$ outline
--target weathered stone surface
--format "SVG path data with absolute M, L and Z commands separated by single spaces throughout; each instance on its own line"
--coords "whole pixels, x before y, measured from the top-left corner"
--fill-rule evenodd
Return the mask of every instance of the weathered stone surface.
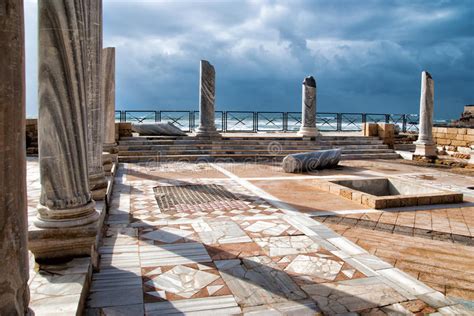
M 67 256 L 70 249 L 62 246 L 62 240 L 68 240 L 69 246 L 77 234 L 65 228 L 91 224 L 97 229 L 96 225 L 99 215 L 95 208 L 95 204 L 91 197 L 88 179 L 87 152 L 87 113 L 86 106 L 87 96 L 86 91 L 88 82 L 85 74 L 87 58 L 84 53 L 88 46 L 86 34 L 87 20 L 86 12 L 78 8 L 85 8 L 83 0 L 48 1 L 43 0 L 38 2 L 39 18 L 39 158 L 41 178 L 41 193 L 38 215 L 35 225 L 40 230 L 35 232 L 35 242 L 43 237 L 48 238 L 48 243 L 41 246 L 53 249 L 56 254 Z M 30 247 L 36 258 L 39 259 L 34 247 Z M 57 230 L 61 230 L 62 236 L 57 236 Z M 41 253 L 46 254 L 43 248 Z
M 101 86 L 101 95 L 104 114 L 104 147 L 113 147 L 116 145 L 115 136 L 115 47 L 109 47 L 102 50 Z
M 302 124 L 300 129 L 298 135 L 309 137 L 313 137 L 319 135 L 316 125 L 316 82 L 313 76 L 309 76 L 304 79 L 302 86 Z
M 103 168 L 102 157 L 104 138 L 104 109 L 102 104 L 101 91 L 101 81 L 100 77 L 101 73 L 102 39 L 102 0 L 83 0 L 85 11 L 85 45 L 86 49 L 84 55 L 86 71 L 85 79 L 87 88 L 86 93 L 87 115 L 88 135 L 87 144 L 88 158 L 89 184 L 92 194 L 94 200 L 104 200 L 107 187 L 107 182 Z
M 420 106 L 419 127 L 419 132 L 418 139 L 415 143 L 416 147 L 415 155 L 430 157 L 436 156 L 436 145 L 433 140 L 432 130 L 433 126 L 434 98 L 434 82 L 431 75 L 426 71 L 422 71 Z
M 471 145 L 470 152 L 470 158 L 468 162 L 468 164 L 473 165 L 474 165 L 474 144 L 472 147 Z
M 139 133 L 141 135 L 158 135 L 181 136 L 186 136 L 187 134 L 182 131 L 171 123 L 167 122 L 167 123 L 139 124 L 132 124 L 132 128 L 133 132 Z
M 28 268 L 27 227 L 25 140 L 25 102 L 24 25 L 23 0 L 5 0 L 0 2 L 0 127 L 0 255 L 1 259 L 0 268 L 0 315 L 23 315 L 28 312 L 29 292 L 27 283 L 29 274 Z
M 215 69 L 209 62 L 205 60 L 201 60 L 200 65 L 200 84 L 199 99 L 200 125 L 196 132 L 196 135 L 201 136 L 218 136 L 215 125 Z
M 282 166 L 285 172 L 289 173 L 302 172 L 309 172 L 318 170 L 320 169 L 336 167 L 340 160 L 342 151 L 339 149 L 331 149 L 329 150 L 324 150 L 304 153 L 292 154 L 285 157 L 282 163 Z

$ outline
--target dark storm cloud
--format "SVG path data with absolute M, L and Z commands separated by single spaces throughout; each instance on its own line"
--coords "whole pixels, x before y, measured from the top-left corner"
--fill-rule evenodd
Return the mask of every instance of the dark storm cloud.
M 464 104 L 474 103 L 474 54 L 474 11 L 472 1 L 250 1 L 124 1 L 104 0 L 104 46 L 117 46 L 117 107 L 124 109 L 197 109 L 198 91 L 199 59 L 206 59 L 215 65 L 217 73 L 217 105 L 219 109 L 299 111 L 300 106 L 301 80 L 310 73 L 318 79 L 318 107 L 319 111 L 374 112 L 417 112 L 418 108 L 421 70 L 428 69 L 435 78 L 436 114 L 438 118 L 457 117 Z M 34 52 L 28 52 L 30 66 L 32 62 Z M 35 3 L 31 1 L 27 5 L 31 11 Z M 27 31 L 33 29 L 27 19 Z M 28 103 L 30 112 L 34 105 L 33 101 Z

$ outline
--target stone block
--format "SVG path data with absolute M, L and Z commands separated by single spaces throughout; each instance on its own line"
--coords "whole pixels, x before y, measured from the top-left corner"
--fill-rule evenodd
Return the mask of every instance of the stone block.
M 118 126 L 119 131 L 118 132 L 119 137 L 131 137 L 132 135 L 132 124 L 130 123 L 116 123 Z
M 389 208 L 400 207 L 401 205 L 400 197 L 394 197 L 392 198 L 386 198 L 386 207 Z
M 451 143 L 451 145 L 456 146 L 466 146 L 468 145 L 466 141 L 457 140 L 453 140 Z
M 374 208 L 377 209 L 382 209 L 387 207 L 387 204 L 385 199 L 373 199 L 374 201 Z
M 457 133 L 447 133 L 446 136 L 446 138 L 454 140 L 452 139 L 456 139 Z
M 363 193 L 354 191 L 352 193 L 352 200 L 358 203 L 362 203 L 362 197 Z
M 459 193 L 460 194 L 453 194 L 453 203 L 462 203 L 463 201 L 463 194 Z
M 429 205 L 430 203 L 430 197 L 423 196 L 419 196 L 417 200 L 418 200 L 417 203 L 419 205 Z
M 458 134 L 458 128 L 447 128 L 447 133 L 450 134 Z
M 415 195 L 415 197 L 405 197 L 401 198 L 401 202 L 400 200 L 401 205 L 400 205 L 401 207 L 410 206 L 416 206 L 418 203 L 418 199 Z
M 361 199 L 361 204 L 364 205 L 369 206 L 370 201 L 369 203 L 369 201 L 371 197 L 371 196 L 366 194 L 362 194 Z
M 474 135 L 474 128 L 468 128 L 470 129 L 466 129 L 466 134 L 469 135 Z
M 434 127 L 433 130 L 433 132 L 438 133 L 447 133 L 447 128 L 443 127 Z
M 393 146 L 395 138 L 395 128 L 394 124 L 382 123 L 378 124 L 377 125 L 379 139 L 380 138 L 384 141 L 382 142 L 390 147 L 392 147 Z
M 439 139 L 436 140 L 437 144 L 442 145 L 449 145 L 451 144 L 451 140 L 443 138 Z
M 353 191 L 349 189 L 341 189 L 339 194 L 341 194 L 339 195 L 345 198 L 353 200 L 352 199 L 352 193 Z
M 329 191 L 331 193 L 333 193 L 339 195 L 341 190 L 341 186 L 340 186 L 336 184 L 330 184 Z
M 364 123 L 363 126 L 364 136 L 378 136 L 378 127 L 376 123 Z
M 465 135 L 461 135 L 463 136 L 463 140 L 467 142 L 471 142 L 470 143 L 474 142 L 474 135 L 471 135 L 467 134 Z
M 441 204 L 445 203 L 445 200 L 444 195 L 440 194 L 441 195 L 432 195 L 430 198 L 430 204 Z
M 462 140 L 460 141 L 464 140 L 464 136 L 466 135 L 461 134 L 457 134 L 455 138 L 455 140 Z

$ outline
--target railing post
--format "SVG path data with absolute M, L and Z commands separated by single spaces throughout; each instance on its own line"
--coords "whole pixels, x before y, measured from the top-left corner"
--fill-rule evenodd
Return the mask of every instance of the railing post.
M 223 133 L 224 131 L 227 132 L 227 111 L 224 111 L 223 114 Z
M 390 114 L 385 114 L 385 123 L 390 123 Z
M 288 112 L 283 112 L 283 118 L 282 122 L 283 128 L 283 132 L 287 132 L 288 130 Z
M 155 122 L 159 122 L 160 120 L 159 115 L 159 111 L 154 111 L 155 115 Z
M 336 113 L 337 130 L 338 131 L 342 131 L 342 113 Z
M 366 113 L 362 113 L 362 123 L 363 125 L 367 123 L 367 114 Z
M 258 112 L 253 112 L 253 132 L 256 132 L 258 128 Z
M 407 119 L 406 114 L 403 114 L 402 117 L 402 132 L 406 132 L 407 130 Z

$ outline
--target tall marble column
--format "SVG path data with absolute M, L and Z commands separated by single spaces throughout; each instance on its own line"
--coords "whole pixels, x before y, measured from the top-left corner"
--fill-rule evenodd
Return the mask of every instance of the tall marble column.
M 101 85 L 101 92 L 104 117 L 104 148 L 107 150 L 112 147 L 116 147 L 115 132 L 115 47 L 109 47 L 102 50 Z
M 104 137 L 104 113 L 101 96 L 101 77 L 102 35 L 102 0 L 83 0 L 87 11 L 86 19 L 87 23 L 86 28 L 86 51 L 85 58 L 86 62 L 87 102 L 88 142 L 87 140 L 88 152 L 89 183 L 92 194 L 93 200 L 103 200 L 105 196 L 107 188 L 107 182 L 104 171 L 102 161 L 102 157 Z
M 27 240 L 28 228 L 27 221 L 25 141 L 25 76 L 24 59 L 25 55 L 24 42 L 24 23 L 23 0 L 1 0 L 0 5 L 0 136 L 0 288 L 0 315 L 23 315 L 27 313 L 29 300 L 29 291 L 27 282 L 29 277 Z
M 421 77 L 421 91 L 420 104 L 419 127 L 419 132 L 418 139 L 415 143 L 416 146 L 415 155 L 427 157 L 436 157 L 436 145 L 433 139 L 432 131 L 433 123 L 434 101 L 434 82 L 431 75 L 427 71 L 423 71 Z
M 306 137 L 314 137 L 319 134 L 316 125 L 316 82 L 314 77 L 310 76 L 305 78 L 302 84 L 302 124 L 300 129 L 298 135 Z
M 200 84 L 199 99 L 200 125 L 196 131 L 196 135 L 199 136 L 212 137 L 219 136 L 215 126 L 215 69 L 209 62 L 205 60 L 200 60 Z
M 111 47 L 102 49 L 101 76 L 101 99 L 104 115 L 104 127 L 103 164 L 104 170 L 106 174 L 111 174 L 113 162 L 117 162 L 117 146 L 115 136 L 115 48 Z
M 87 149 L 87 53 L 86 22 L 91 10 L 85 4 L 84 0 L 64 0 L 60 1 L 38 0 L 39 44 L 39 98 L 39 113 L 38 122 L 41 193 L 37 219 L 34 225 L 39 228 L 30 232 L 30 248 L 37 258 L 43 258 L 87 254 L 92 244 L 92 235 L 95 237 L 99 215 L 95 208 L 95 203 L 91 196 L 88 178 Z

